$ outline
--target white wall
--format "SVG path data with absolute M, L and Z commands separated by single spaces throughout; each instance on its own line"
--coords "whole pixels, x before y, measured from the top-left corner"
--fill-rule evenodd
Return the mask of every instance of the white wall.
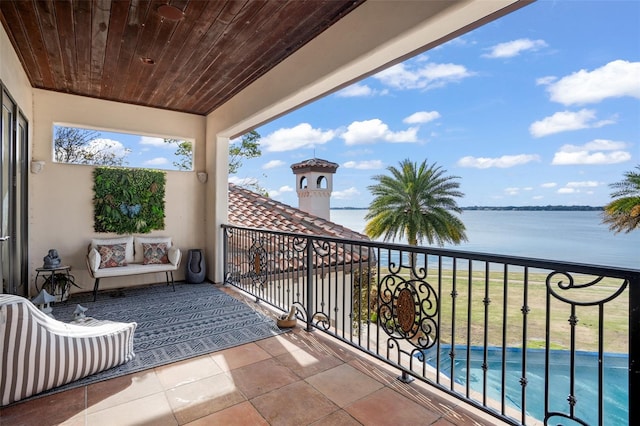
M 88 274 L 85 262 L 85 257 L 90 238 L 107 236 L 93 232 L 93 166 L 89 166 L 53 163 L 53 123 L 64 123 L 117 131 L 194 139 L 194 164 L 196 172 L 204 169 L 204 151 L 205 117 L 167 111 L 39 90 L 34 90 L 33 158 L 45 161 L 44 170 L 38 174 L 30 174 L 29 195 L 30 272 L 43 265 L 42 259 L 50 248 L 57 249 L 64 264 L 72 265 L 71 272 L 84 292 L 93 289 L 93 281 Z M 185 252 L 191 248 L 205 248 L 206 242 L 203 231 L 205 222 L 205 185 L 199 182 L 195 172 L 167 171 L 165 194 L 165 229 L 153 231 L 150 235 L 167 235 L 172 237 L 175 244 Z M 104 289 L 164 281 L 166 276 L 162 273 L 122 278 L 101 279 L 100 288 Z M 178 280 L 184 277 L 183 266 L 174 276 Z

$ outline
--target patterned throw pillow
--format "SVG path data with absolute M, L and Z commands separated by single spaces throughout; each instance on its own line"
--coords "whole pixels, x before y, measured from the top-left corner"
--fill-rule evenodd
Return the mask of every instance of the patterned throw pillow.
M 143 264 L 165 264 L 169 263 L 167 251 L 167 243 L 142 243 L 143 251 Z
M 105 268 L 125 266 L 127 265 L 126 258 L 126 244 L 114 244 L 110 245 L 98 245 L 97 248 L 100 255 L 100 268 Z

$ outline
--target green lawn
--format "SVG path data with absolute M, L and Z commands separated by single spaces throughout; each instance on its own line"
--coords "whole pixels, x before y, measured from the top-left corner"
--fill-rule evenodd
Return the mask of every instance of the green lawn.
M 546 339 L 547 299 L 546 273 L 529 273 L 525 287 L 524 272 L 511 272 L 506 275 L 501 271 L 492 271 L 487 275 L 484 271 L 474 271 L 470 277 L 468 271 L 458 270 L 454 279 L 452 271 L 444 270 L 439 278 L 437 270 L 429 270 L 426 281 L 440 294 L 439 312 L 440 328 L 440 339 L 444 343 L 483 345 L 486 337 L 489 346 L 501 346 L 504 340 L 507 346 L 516 347 L 544 348 Z M 605 352 L 628 353 L 628 289 L 621 294 L 604 305 L 602 326 Z M 549 303 L 549 338 L 552 349 L 567 349 L 571 348 L 571 305 L 550 296 Z M 575 310 L 577 321 L 575 329 L 575 350 L 595 351 L 598 347 L 599 306 L 577 306 Z M 603 300 L 615 293 L 623 282 L 617 279 L 605 279 L 595 285 L 586 288 L 564 291 L 552 286 L 560 296 L 576 301 L 587 302 Z M 574 276 L 575 284 L 583 284 L 591 281 L 596 277 Z M 486 314 L 484 300 L 487 294 L 490 301 Z M 378 280 L 382 280 L 389 271 L 381 270 Z M 556 276 L 556 285 L 559 279 L 567 283 L 567 277 Z M 529 312 L 524 316 L 525 297 Z M 457 296 L 453 299 L 454 282 Z M 526 339 L 523 333 L 526 320 Z M 402 278 L 407 280 L 408 274 L 403 274 Z

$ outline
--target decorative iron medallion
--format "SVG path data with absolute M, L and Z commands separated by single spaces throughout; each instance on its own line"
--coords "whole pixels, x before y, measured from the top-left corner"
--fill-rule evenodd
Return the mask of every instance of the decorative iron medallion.
M 437 318 L 439 311 L 439 304 L 436 291 L 428 282 L 419 279 L 407 280 L 402 276 L 393 274 L 383 276 L 379 283 L 379 296 L 378 319 L 382 330 L 394 340 L 404 339 L 418 349 L 427 349 L 434 345 L 438 337 Z
M 414 302 L 412 293 L 409 289 L 405 288 L 399 292 L 397 300 L 397 318 L 398 324 L 404 333 L 410 333 L 416 321 L 416 306 Z

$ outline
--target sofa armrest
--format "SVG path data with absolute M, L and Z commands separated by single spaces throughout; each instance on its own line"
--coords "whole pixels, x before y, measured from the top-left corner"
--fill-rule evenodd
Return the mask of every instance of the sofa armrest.
M 181 258 L 181 253 L 180 249 L 175 246 L 171 246 L 168 251 L 168 256 L 169 262 L 173 265 L 177 267 L 179 265 Z

